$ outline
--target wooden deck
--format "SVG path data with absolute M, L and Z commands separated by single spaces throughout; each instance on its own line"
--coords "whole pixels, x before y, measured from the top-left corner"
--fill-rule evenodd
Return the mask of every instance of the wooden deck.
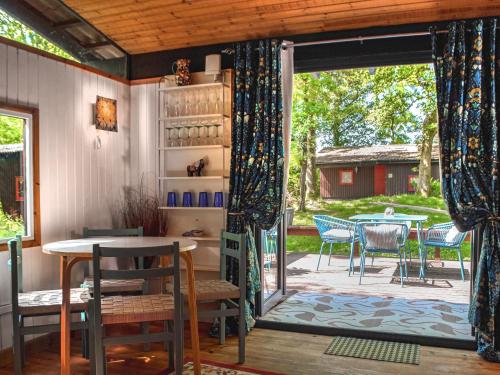
M 254 329 L 247 337 L 247 358 L 245 366 L 258 369 L 272 371 L 292 375 L 327 375 L 340 374 L 373 375 L 377 374 L 390 375 L 403 374 L 410 375 L 431 374 L 494 375 L 500 373 L 500 364 L 487 362 L 483 360 L 471 351 L 426 347 L 422 347 L 420 365 L 406 365 L 394 363 L 333 356 L 323 354 L 332 337 L 316 335 L 258 329 Z M 142 346 L 116 346 L 108 350 L 108 374 L 130 374 L 153 375 L 161 374 L 167 363 L 167 355 L 158 344 L 154 344 L 151 352 L 141 352 Z M 53 344 L 49 346 L 38 346 L 36 352 L 29 353 L 26 366 L 23 373 L 27 375 L 55 375 L 59 373 L 59 356 L 57 340 L 53 340 Z M 208 338 L 204 331 L 201 340 L 202 358 L 227 363 L 235 363 L 237 356 L 237 338 L 229 338 L 224 346 L 218 345 L 216 339 Z M 73 339 L 72 359 L 73 374 L 89 374 L 88 361 L 79 356 L 79 340 Z M 0 367 L 0 375 L 9 375 L 14 372 L 10 366 Z
M 361 285 L 359 285 L 359 258 L 355 258 L 356 272 L 354 276 L 348 276 L 348 258 L 341 256 L 332 256 L 330 265 L 328 265 L 328 256 L 323 255 L 320 266 L 319 271 L 316 270 L 319 255 L 315 254 L 295 253 L 287 253 L 287 291 L 308 291 L 320 293 L 337 293 L 366 295 L 384 297 L 403 297 L 409 299 L 434 299 L 454 303 L 469 303 L 470 285 L 469 279 L 470 262 L 465 262 L 466 281 L 461 280 L 458 262 L 454 261 L 443 261 L 443 268 L 435 265 L 429 266 L 425 281 L 418 280 L 418 265 L 414 262 L 409 274 L 409 280 L 402 288 L 399 283 L 399 273 L 397 269 L 398 260 L 396 258 L 376 257 L 372 268 L 370 259 L 367 260 L 367 269 Z

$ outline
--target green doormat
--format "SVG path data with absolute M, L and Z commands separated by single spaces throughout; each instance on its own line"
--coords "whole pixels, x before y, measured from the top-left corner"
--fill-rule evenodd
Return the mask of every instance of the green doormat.
M 420 360 L 420 345 L 414 344 L 386 341 L 364 339 L 349 337 L 335 336 L 326 350 L 324 354 L 351 357 L 401 363 L 418 365 Z

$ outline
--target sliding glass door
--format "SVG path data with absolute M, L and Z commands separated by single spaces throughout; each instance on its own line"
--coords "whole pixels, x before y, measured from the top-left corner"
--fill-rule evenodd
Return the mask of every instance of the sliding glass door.
M 263 315 L 281 299 L 285 291 L 285 264 L 286 260 L 285 241 L 286 237 L 283 232 L 286 226 L 283 223 L 284 216 L 278 225 L 268 231 L 260 230 L 257 234 L 257 241 L 260 265 L 261 273 L 261 283 L 262 287 L 260 295 L 258 299 L 258 315 Z

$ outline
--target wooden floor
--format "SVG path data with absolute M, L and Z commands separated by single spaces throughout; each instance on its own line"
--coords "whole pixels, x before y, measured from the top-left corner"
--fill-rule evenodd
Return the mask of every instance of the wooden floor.
M 484 361 L 473 352 L 429 347 L 422 347 L 421 362 L 418 366 L 332 356 L 322 354 L 332 338 L 323 336 L 258 329 L 254 329 L 247 339 L 247 360 L 245 365 L 252 368 L 267 370 L 293 375 L 310 374 L 349 374 L 356 375 L 391 374 L 420 375 L 425 374 L 496 375 L 500 374 L 500 364 L 495 364 Z M 143 353 L 140 346 L 124 346 L 114 347 L 108 350 L 108 374 L 125 374 L 158 375 L 166 366 L 167 355 L 159 345 L 154 345 L 151 352 Z M 29 354 L 24 374 L 34 374 L 47 375 L 59 373 L 59 360 L 57 339 L 54 344 Z M 237 356 L 237 339 L 229 339 L 226 345 L 219 346 L 216 339 L 207 338 L 205 332 L 202 336 L 202 358 L 228 363 L 235 363 Z M 79 340 L 74 339 L 72 364 L 73 374 L 88 374 L 88 361 L 79 357 Z M 0 368 L 0 375 L 12 374 L 12 368 Z

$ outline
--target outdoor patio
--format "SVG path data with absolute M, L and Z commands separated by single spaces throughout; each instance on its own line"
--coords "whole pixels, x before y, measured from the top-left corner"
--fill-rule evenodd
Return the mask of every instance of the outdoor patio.
M 355 260 L 355 275 L 348 276 L 348 257 L 332 256 L 330 266 L 327 257 L 323 256 L 319 271 L 315 271 L 319 255 L 302 253 L 287 253 L 287 298 L 265 315 L 263 319 L 269 321 L 350 329 L 360 329 L 373 331 L 465 340 L 471 340 L 469 324 L 467 318 L 469 298 L 469 282 L 470 262 L 465 262 L 465 281 L 461 280 L 458 262 L 445 260 L 442 267 L 430 263 L 424 281 L 418 278 L 418 262 L 413 262 L 409 274 L 409 278 L 401 288 L 397 258 L 376 257 L 373 266 L 367 260 L 367 267 L 360 286 L 359 281 L 359 259 Z

